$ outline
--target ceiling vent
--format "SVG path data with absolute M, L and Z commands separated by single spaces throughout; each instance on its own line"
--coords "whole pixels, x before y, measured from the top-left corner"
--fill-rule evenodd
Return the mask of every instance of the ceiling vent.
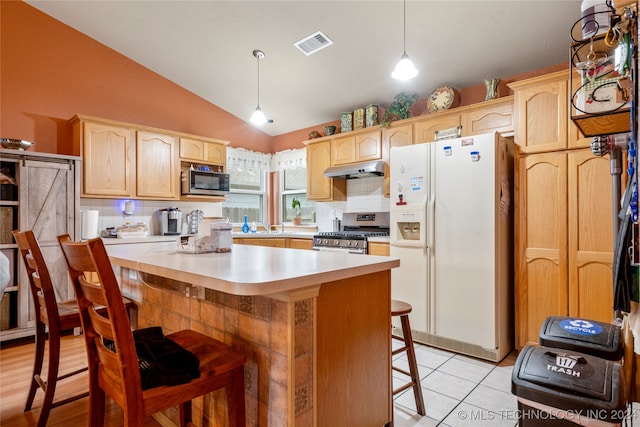
M 295 43 L 294 45 L 307 56 L 317 52 L 320 50 L 333 44 L 333 41 L 328 38 L 325 34 L 319 31 Z

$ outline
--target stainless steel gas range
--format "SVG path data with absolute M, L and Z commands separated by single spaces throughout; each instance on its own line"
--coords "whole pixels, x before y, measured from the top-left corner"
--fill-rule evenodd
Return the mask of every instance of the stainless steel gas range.
M 378 237 L 389 236 L 389 213 L 361 213 L 359 214 L 344 214 L 342 224 L 341 230 L 326 232 L 320 232 L 313 237 L 313 249 L 320 251 L 341 251 L 358 254 L 367 254 L 368 239 L 372 237 Z

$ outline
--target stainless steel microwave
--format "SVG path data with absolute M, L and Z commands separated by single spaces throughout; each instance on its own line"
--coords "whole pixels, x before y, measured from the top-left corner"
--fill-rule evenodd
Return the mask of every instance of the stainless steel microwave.
M 181 189 L 182 194 L 213 196 L 227 196 L 229 193 L 230 180 L 228 174 L 217 172 L 187 169 L 181 172 Z

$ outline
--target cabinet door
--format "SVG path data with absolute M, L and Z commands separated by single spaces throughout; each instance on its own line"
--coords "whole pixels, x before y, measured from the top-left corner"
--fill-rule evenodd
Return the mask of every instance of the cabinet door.
M 566 72 L 549 75 L 510 85 L 514 91 L 515 118 L 516 116 L 515 143 L 520 146 L 521 153 L 531 153 L 567 149 L 568 100 L 568 76 Z
M 82 196 L 132 197 L 133 189 L 131 169 L 132 161 L 131 157 L 133 132 L 129 127 L 86 121 L 83 126 L 82 150 L 83 160 L 83 181 Z
M 497 100 L 484 103 L 476 108 L 465 111 L 462 116 L 463 120 L 462 131 L 462 136 L 467 136 L 481 134 L 495 131 L 503 133 L 514 131 L 513 97 L 505 97 Z
M 57 235 L 68 234 L 75 239 L 75 221 L 79 199 L 76 187 L 75 164 L 66 162 L 59 163 L 55 162 L 27 160 L 20 172 L 20 196 L 19 227 L 23 230 L 32 229 L 41 248 L 51 276 L 57 299 L 61 301 L 75 299 L 75 295 L 68 276 L 67 266 L 57 240 Z M 20 283 L 19 298 L 19 327 L 33 326 L 34 320 L 33 305 L 30 294 L 28 280 L 22 261 L 19 261 L 19 279 Z
M 613 213 L 610 167 L 609 157 L 595 157 L 589 149 L 570 152 L 568 156 L 568 208 L 569 240 L 568 250 L 569 272 L 569 315 L 608 322 L 613 320 L 613 304 L 612 271 L 614 238 L 613 237 Z
M 177 137 L 169 135 L 146 131 L 138 131 L 136 140 L 137 154 L 137 162 L 136 175 L 137 189 L 136 193 L 138 197 L 160 198 L 166 200 L 178 198 L 178 188 L 179 178 L 178 172 Z
M 381 158 L 381 135 L 379 130 L 375 131 L 356 135 L 355 137 L 356 157 L 356 161 L 376 160 Z
M 247 245 L 265 246 L 269 247 L 273 247 L 286 248 L 286 239 L 282 238 L 244 238 L 242 244 Z
M 368 254 L 371 255 L 376 255 L 389 256 L 390 252 L 390 248 L 388 243 L 373 242 L 369 242 L 368 245 Z
M 515 207 L 516 233 L 515 241 L 516 253 L 515 311 L 516 319 L 516 344 L 519 349 L 528 344 L 538 344 L 540 326 L 548 315 L 568 315 L 567 249 L 567 154 L 563 152 L 524 156 L 518 159 L 516 166 Z
M 223 166 L 223 168 L 226 168 L 226 146 L 222 144 L 218 144 L 210 142 L 205 142 L 204 147 L 204 160 L 207 162 Z
M 450 129 L 461 125 L 461 117 L 459 113 L 449 113 L 445 114 L 437 113 L 432 116 L 430 115 L 423 120 L 418 121 L 414 123 L 414 143 L 432 142 L 435 138 L 435 132 L 441 130 Z
M 326 169 L 331 166 L 331 141 L 323 141 L 321 142 L 308 144 L 306 149 L 307 159 L 307 200 L 325 201 L 340 200 L 345 200 L 346 196 L 346 180 L 332 179 L 326 178 L 323 174 Z
M 204 141 L 189 138 L 185 138 L 181 137 L 180 142 L 179 154 L 180 158 L 184 159 L 200 161 L 205 159 L 205 154 Z
M 331 140 L 331 158 L 333 166 L 355 162 L 357 158 L 356 144 L 356 140 L 354 136 L 349 136 L 345 137 L 339 137 Z
M 289 248 L 300 249 L 311 250 L 313 246 L 313 241 L 310 239 L 299 239 L 291 238 L 293 239 L 288 239 L 288 246 Z
M 389 198 L 390 192 L 390 182 L 389 163 L 390 149 L 393 147 L 411 145 L 413 141 L 413 123 L 404 123 L 406 124 L 396 125 L 392 124 L 389 128 L 382 128 L 382 158 L 385 162 L 384 189 L 384 196 Z

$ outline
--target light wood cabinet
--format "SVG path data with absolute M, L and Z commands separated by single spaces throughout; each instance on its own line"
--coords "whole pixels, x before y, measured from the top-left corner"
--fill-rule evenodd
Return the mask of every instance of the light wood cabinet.
M 215 142 L 201 139 L 182 137 L 180 139 L 180 156 L 181 160 L 189 160 L 211 164 L 220 166 L 226 171 L 226 145 L 229 141 L 223 141 Z
M 289 240 L 288 238 L 288 243 L 287 247 L 295 249 L 313 250 L 312 249 L 313 245 L 313 240 L 311 239 L 302 239 L 290 238 Z
M 568 219 L 569 315 L 609 322 L 613 320 L 613 296 L 612 273 L 614 244 L 613 223 L 612 189 L 609 157 L 595 157 L 589 149 L 573 150 L 568 153 Z
M 82 189 L 82 196 L 101 197 L 132 197 L 135 177 L 131 173 L 131 165 L 135 160 L 135 152 L 132 148 L 134 144 L 135 134 L 131 128 L 125 125 L 88 120 L 74 121 L 74 137 L 77 141 L 83 158 Z
M 433 142 L 435 138 L 435 132 L 438 131 L 454 128 L 462 124 L 460 112 L 456 111 L 451 112 L 441 112 L 427 115 L 422 117 L 414 122 L 414 129 L 413 133 L 414 139 L 413 143 Z
M 474 108 L 466 110 L 462 114 L 462 136 L 468 136 L 482 134 L 495 131 L 502 133 L 508 133 L 514 130 L 513 97 L 509 96 L 489 101 L 479 104 Z
M 522 153 L 531 153 L 551 151 L 566 149 L 568 145 L 568 72 L 562 71 L 512 83 L 508 85 L 514 92 L 515 136 L 515 142 L 520 148 Z
M 515 292 L 516 344 L 518 348 L 538 342 L 540 328 L 545 318 L 551 315 L 570 315 L 608 322 L 613 318 L 613 302 L 611 275 L 613 244 L 611 193 L 611 184 L 608 158 L 592 156 L 590 150 L 582 149 L 518 156 L 515 193 L 516 231 L 516 272 Z
M 332 160 L 332 165 L 334 166 L 370 160 L 379 160 L 382 156 L 380 129 L 375 130 L 363 133 L 362 132 L 351 135 L 340 137 L 336 137 L 331 140 Z
M 331 140 L 324 140 L 319 142 L 307 141 L 306 153 L 307 161 L 307 200 L 322 201 L 337 201 L 346 200 L 346 180 L 327 178 L 323 175 L 324 171 L 331 166 Z
M 370 255 L 374 255 L 389 256 L 390 254 L 390 250 L 389 243 L 381 242 L 368 242 L 368 249 L 367 253 Z
M 294 238 L 269 237 L 261 238 L 255 238 L 233 238 L 233 244 L 255 245 L 260 246 L 274 247 L 287 248 L 311 250 L 313 245 L 312 239 Z
M 389 198 L 390 192 L 390 173 L 389 169 L 390 159 L 390 152 L 391 148 L 400 146 L 411 145 L 413 141 L 413 123 L 393 123 L 387 128 L 382 128 L 382 158 L 385 162 L 384 181 L 384 196 Z
M 171 135 L 147 131 L 137 131 L 136 136 L 136 191 L 135 196 L 141 198 L 152 198 L 166 200 L 178 200 L 180 176 L 178 157 L 178 138 Z
M 10 233 L 13 228 L 33 231 L 42 251 L 50 273 L 57 297 L 61 300 L 68 300 L 76 298 L 68 276 L 67 266 L 57 241 L 57 235 L 68 234 L 74 239 L 78 238 L 79 228 L 76 219 L 78 215 L 79 197 L 80 158 L 75 156 L 53 155 L 42 153 L 13 152 L 8 150 L 1 150 L 0 157 L 4 166 L 8 162 L 14 162 L 12 170 L 17 182 L 17 201 L 13 201 L 13 215 L 17 214 L 16 220 L 9 230 L 2 230 Z M 35 316 L 29 282 L 23 262 L 15 244 L 0 244 L 0 249 L 12 251 L 16 266 L 14 282 L 4 300 L 9 302 L 9 311 L 2 316 L 11 319 L 10 328 L 0 332 L 0 341 L 23 337 L 34 334 Z

